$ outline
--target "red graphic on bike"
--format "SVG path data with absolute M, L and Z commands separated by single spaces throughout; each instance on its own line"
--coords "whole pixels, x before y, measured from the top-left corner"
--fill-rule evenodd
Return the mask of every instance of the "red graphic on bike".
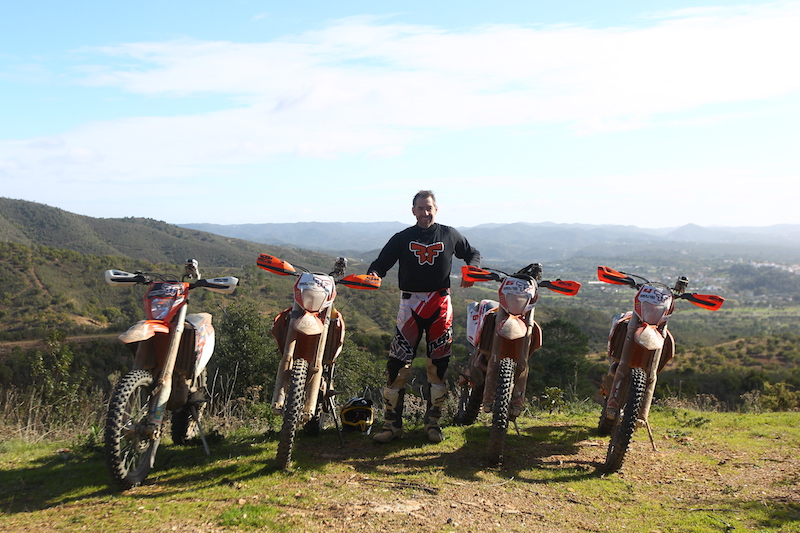
M 444 250 L 444 242 L 438 242 L 433 244 L 427 245 L 416 242 L 411 242 L 409 245 L 410 250 L 416 254 L 420 265 L 428 264 L 433 265 L 436 257 Z

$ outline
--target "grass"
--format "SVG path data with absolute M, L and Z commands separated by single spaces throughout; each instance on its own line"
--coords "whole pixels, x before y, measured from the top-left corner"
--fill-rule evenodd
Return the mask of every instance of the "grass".
M 731 531 L 800 532 L 800 413 L 738 414 L 655 408 L 651 418 L 658 452 L 653 452 L 645 430 L 638 430 L 622 472 L 604 477 L 597 471 L 604 458 L 607 439 L 595 435 L 596 412 L 539 414 L 519 420 L 519 436 L 512 427 L 507 437 L 506 462 L 502 467 L 488 467 L 485 456 L 488 439 L 487 414 L 471 427 L 445 427 L 446 440 L 440 444 L 428 444 L 418 427 L 409 427 L 405 439 L 381 447 L 360 433 L 345 433 L 343 448 L 333 428 L 317 438 L 298 438 L 293 471 L 286 473 L 271 467 L 277 448 L 276 435 L 241 431 L 211 443 L 212 455 L 208 458 L 200 447 L 162 444 L 153 472 L 144 485 L 123 493 L 109 487 L 101 450 L 82 437 L 78 443 L 4 441 L 0 443 L 0 531 L 142 531 L 375 531 L 565 531 L 708 532 Z

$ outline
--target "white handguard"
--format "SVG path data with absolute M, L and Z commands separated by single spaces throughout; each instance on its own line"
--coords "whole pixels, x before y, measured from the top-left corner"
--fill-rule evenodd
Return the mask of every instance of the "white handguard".
M 226 276 L 228 277 L 223 277 L 201 280 L 197 283 L 197 285 L 213 292 L 224 294 L 230 294 L 234 292 L 238 284 L 239 279 L 232 276 Z
M 141 275 L 114 269 L 105 271 L 104 277 L 107 283 L 111 285 L 130 285 L 140 283 L 142 279 Z

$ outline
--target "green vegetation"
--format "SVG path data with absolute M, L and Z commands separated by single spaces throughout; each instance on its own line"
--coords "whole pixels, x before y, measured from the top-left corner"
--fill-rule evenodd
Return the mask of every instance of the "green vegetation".
M 486 467 L 487 414 L 472 427 L 446 427 L 446 442 L 430 446 L 418 432 L 425 406 L 418 394 L 425 370 L 423 358 L 417 359 L 407 404 L 408 438 L 379 448 L 367 436 L 347 432 L 343 449 L 331 427 L 316 440 L 304 437 L 296 451 L 297 470 L 288 474 L 272 470 L 279 422 L 268 407 L 279 354 L 270 330 L 273 318 L 290 304 L 293 280 L 267 273 L 253 265 L 259 252 L 271 253 L 313 270 L 328 271 L 334 258 L 318 252 L 257 245 L 142 219 L 89 219 L 37 204 L 0 199 L 0 431 L 0 529 L 105 530 L 155 527 L 160 530 L 352 530 L 354 524 L 398 530 L 464 531 L 515 530 L 581 531 L 795 531 L 800 515 L 797 499 L 800 390 L 800 276 L 777 266 L 738 261 L 707 248 L 669 257 L 580 257 L 545 267 L 549 276 L 582 281 L 582 292 L 570 298 L 544 292 L 536 310 L 545 345 L 531 357 L 527 408 L 507 440 L 507 464 L 499 470 Z M 242 281 L 233 296 L 194 290 L 191 311 L 213 313 L 218 345 L 208 370 L 213 399 L 208 411 L 212 457 L 195 448 L 165 443 L 147 485 L 121 495 L 109 488 L 100 449 L 105 407 L 111 387 L 130 366 L 131 354 L 115 337 L 140 318 L 144 287 L 109 287 L 102 278 L 106 268 L 178 274 L 187 257 L 196 257 L 205 276 L 235 275 Z M 588 283 L 600 263 L 669 281 L 688 274 L 696 291 L 725 295 L 726 306 L 714 314 L 681 302 L 669 326 L 677 341 L 676 357 L 660 376 L 651 420 L 659 453 L 650 452 L 646 432 L 638 431 L 624 472 L 605 478 L 596 473 L 607 442 L 594 435 L 599 408 L 588 401 L 606 367 L 604 351 L 612 315 L 631 308 L 634 291 Z M 347 322 L 345 342 L 337 364 L 335 388 L 341 400 L 361 394 L 379 402 L 387 350 L 394 328 L 399 289 L 389 276 L 380 291 L 356 291 L 342 287 L 335 303 Z M 463 309 L 468 301 L 497 298 L 495 285 L 452 290 L 456 317 L 451 382 L 468 359 Z M 350 272 L 364 272 L 366 264 L 351 260 Z M 454 413 L 455 397 L 446 406 L 445 421 Z
M 519 433 L 509 432 L 505 466 L 488 468 L 485 457 L 488 434 L 486 414 L 472 427 L 445 427 L 446 440 L 439 444 L 426 443 L 420 426 L 410 426 L 405 440 L 379 447 L 362 433 L 345 433 L 343 447 L 331 428 L 318 437 L 301 437 L 294 470 L 286 474 L 271 467 L 277 446 L 277 434 L 240 431 L 212 443 L 212 455 L 207 458 L 200 447 L 162 444 L 153 476 L 143 485 L 122 494 L 109 487 L 100 450 L 80 443 L 65 442 L 32 444 L 13 440 L 0 443 L 0 524 L 7 530 L 109 531 L 153 528 L 160 531 L 350 531 L 362 528 L 405 531 L 648 531 L 708 533 L 723 531 L 758 531 L 769 533 L 797 531 L 800 509 L 797 498 L 800 434 L 800 413 L 753 414 L 704 412 L 682 408 L 658 408 L 651 415 L 658 452 L 652 452 L 645 430 L 637 431 L 626 467 L 618 474 L 603 476 L 598 472 L 607 440 L 594 436 L 597 412 L 568 406 L 553 415 L 540 410 L 518 420 Z
M 69 380 L 55 380 L 51 387 L 62 387 L 54 396 L 73 397 L 107 393 L 115 376 L 127 370 L 131 357 L 114 337 L 143 316 L 140 303 L 145 288 L 111 287 L 102 280 L 107 268 L 177 273 L 186 257 L 197 257 L 205 276 L 235 275 L 242 280 L 234 295 L 225 296 L 199 290 L 192 294 L 192 311 L 213 313 L 218 330 L 218 346 L 211 374 L 221 398 L 263 399 L 270 394 L 278 354 L 269 331 L 273 317 L 290 305 L 293 279 L 268 273 L 254 266 L 258 251 L 272 253 L 311 270 L 328 271 L 334 258 L 324 253 L 252 244 L 143 219 L 91 219 L 30 202 L 1 199 L 0 236 L 0 302 L 0 386 L 24 395 L 36 390 L 46 394 L 43 368 L 70 376 Z M 677 356 L 660 377 L 656 398 L 713 397 L 717 409 L 754 409 L 756 399 L 781 383 L 784 399 L 774 404 L 791 408 L 793 395 L 800 387 L 800 339 L 795 332 L 800 324 L 800 275 L 772 264 L 738 260 L 705 247 L 705 255 L 695 255 L 690 246 L 686 253 L 661 259 L 644 255 L 634 264 L 630 257 L 580 257 L 545 266 L 546 277 L 581 280 L 583 288 L 575 298 L 543 291 L 535 314 L 544 331 L 544 346 L 532 356 L 528 393 L 531 399 L 550 397 L 547 390 L 559 389 L 567 402 L 589 399 L 606 366 L 604 353 L 611 316 L 631 307 L 634 290 L 590 282 L 597 264 L 608 264 L 666 281 L 687 274 L 695 291 L 720 293 L 728 299 L 718 313 L 697 309 L 687 302 L 679 302 L 670 326 L 677 343 Z M 343 393 L 377 396 L 389 343 L 393 334 L 398 292 L 391 274 L 380 291 L 357 291 L 341 287 L 336 303 L 346 322 L 346 341 L 338 366 L 336 387 Z M 455 323 L 451 381 L 469 357 L 463 309 L 469 301 L 496 297 L 496 287 L 488 283 L 465 289 L 454 287 Z M 424 383 L 422 359 L 414 365 L 415 383 Z M 349 272 L 363 272 L 366 264 L 351 260 Z

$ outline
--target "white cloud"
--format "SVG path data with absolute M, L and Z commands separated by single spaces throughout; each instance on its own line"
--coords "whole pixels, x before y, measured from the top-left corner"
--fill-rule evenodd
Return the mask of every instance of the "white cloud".
M 339 20 L 322 29 L 260 43 L 184 40 L 133 43 L 80 50 L 85 63 L 76 69 L 79 84 L 123 91 L 128 98 L 165 99 L 199 95 L 216 98 L 216 111 L 182 116 L 146 116 L 91 122 L 57 136 L 19 141 L 0 141 L 0 176 L 8 176 L 30 190 L 36 180 L 56 179 L 88 184 L 151 183 L 168 178 L 179 183 L 224 167 L 229 176 L 232 169 L 263 164 L 282 154 L 302 158 L 334 158 L 359 154 L 373 160 L 408 157 L 410 146 L 435 133 L 474 128 L 524 128 L 560 124 L 581 135 L 731 119 L 746 111 L 717 108 L 721 105 L 797 95 L 800 90 L 800 69 L 794 68 L 800 44 L 800 2 L 781 2 L 765 6 L 687 10 L 654 14 L 640 27 L 525 26 L 497 25 L 452 31 L 436 27 L 392 23 L 391 19 L 361 17 Z
M 697 108 L 709 104 L 759 99 L 796 92 L 800 87 L 800 71 L 791 67 L 800 44 L 800 4 L 782 3 L 764 7 L 682 11 L 666 15 L 643 28 L 616 28 L 493 26 L 455 32 L 430 27 L 395 24 L 369 18 L 344 19 L 326 29 L 266 43 L 246 43 L 181 41 L 131 44 L 101 49 L 102 54 L 120 59 L 124 67 L 108 66 L 86 76 L 85 83 L 116 86 L 131 92 L 154 95 L 221 94 L 274 111 L 321 114 L 321 119 L 354 124 L 389 124 L 403 127 L 452 128 L 560 121 L 577 124 L 591 131 L 592 125 Z M 136 60 L 135 68 L 124 62 Z

